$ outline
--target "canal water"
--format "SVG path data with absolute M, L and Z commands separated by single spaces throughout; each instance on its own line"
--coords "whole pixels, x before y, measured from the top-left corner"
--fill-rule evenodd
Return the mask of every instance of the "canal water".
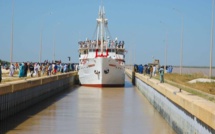
M 45 100 L 10 118 L 1 122 L 0 127 L 0 133 L 15 134 L 173 134 L 175 133 L 172 129 L 153 107 L 139 91 L 133 86 L 128 78 L 126 78 L 126 83 L 124 88 L 102 88 L 84 87 L 80 86 L 72 87 L 50 98 Z

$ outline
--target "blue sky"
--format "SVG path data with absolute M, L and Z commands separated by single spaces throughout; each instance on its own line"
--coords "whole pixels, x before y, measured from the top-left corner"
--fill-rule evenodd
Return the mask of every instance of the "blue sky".
M 180 65 L 180 59 L 181 23 L 181 16 L 173 8 L 178 10 L 184 15 L 184 38 L 183 61 L 183 65 L 192 66 L 209 66 L 210 52 L 211 25 L 212 7 L 212 0 L 137 0 L 133 1 L 129 0 L 104 0 L 103 2 L 105 7 L 106 15 L 109 21 L 109 28 L 112 38 L 118 37 L 119 40 L 124 40 L 126 48 L 128 52 L 126 55 L 126 63 L 132 63 L 143 64 L 152 62 L 153 57 L 160 60 L 161 64 L 165 64 L 165 43 L 168 42 L 167 51 L 167 64 L 176 65 Z M 95 30 L 99 7 L 101 0 L 14 0 L 14 54 L 13 61 L 39 61 L 40 39 L 41 29 L 43 23 L 43 45 L 42 60 L 53 60 L 53 43 L 56 39 L 56 59 L 64 62 L 68 61 L 68 56 L 71 56 L 73 62 L 78 62 L 78 41 L 88 38 L 92 38 Z M 10 60 L 11 30 L 12 18 L 12 0 L 0 0 L 0 59 L 11 61 Z M 168 34 L 168 39 L 166 39 L 166 30 Z M 213 62 L 215 65 L 215 57 Z

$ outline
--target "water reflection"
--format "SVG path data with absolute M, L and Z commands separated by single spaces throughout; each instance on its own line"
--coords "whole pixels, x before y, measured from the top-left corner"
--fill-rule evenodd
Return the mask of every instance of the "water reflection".
M 1 121 L 0 124 L 0 134 L 4 134 L 10 130 L 16 129 L 14 130 L 19 130 L 19 129 L 15 127 L 19 126 L 22 123 L 33 117 L 40 112 L 45 109 L 48 109 L 50 106 L 51 105 L 64 98 L 67 94 L 72 92 L 73 91 L 77 89 L 75 88 L 71 88 L 69 89 L 61 92 L 57 95 L 55 95 L 49 98 L 50 99 L 45 99 L 45 100 L 31 107 L 30 107 L 26 110 L 20 112 L 11 117 Z M 53 112 L 56 108 L 55 105 L 53 105 L 52 110 Z M 52 113 L 48 114 L 51 116 L 56 116 Z M 36 123 L 38 122 L 33 122 Z M 37 121 L 36 119 L 35 121 Z
M 104 88 L 82 87 L 78 87 L 69 89 L 65 92 L 60 93 L 60 94 L 42 102 L 35 106 L 3 122 L 5 124 L 0 126 L 1 133 L 16 134 L 14 133 L 26 134 L 30 133 L 41 134 L 69 134 L 73 133 L 77 134 L 81 133 L 86 134 L 113 134 L 117 133 L 130 134 L 140 133 L 155 134 L 159 133 L 162 134 L 170 134 L 174 132 L 169 126 L 166 122 L 158 113 L 149 103 L 139 91 L 132 86 L 131 82 L 130 82 L 127 77 L 125 87 L 121 88 Z

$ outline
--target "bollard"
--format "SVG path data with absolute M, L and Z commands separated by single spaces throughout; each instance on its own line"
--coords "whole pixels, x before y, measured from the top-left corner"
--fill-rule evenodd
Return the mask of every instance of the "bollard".
M 135 87 L 135 73 L 136 72 L 132 71 L 132 83 Z

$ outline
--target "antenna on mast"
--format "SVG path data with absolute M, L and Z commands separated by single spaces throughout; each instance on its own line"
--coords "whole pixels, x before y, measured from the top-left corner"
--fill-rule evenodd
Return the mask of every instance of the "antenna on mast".
M 103 8 L 103 0 L 101 0 L 101 5 Z

